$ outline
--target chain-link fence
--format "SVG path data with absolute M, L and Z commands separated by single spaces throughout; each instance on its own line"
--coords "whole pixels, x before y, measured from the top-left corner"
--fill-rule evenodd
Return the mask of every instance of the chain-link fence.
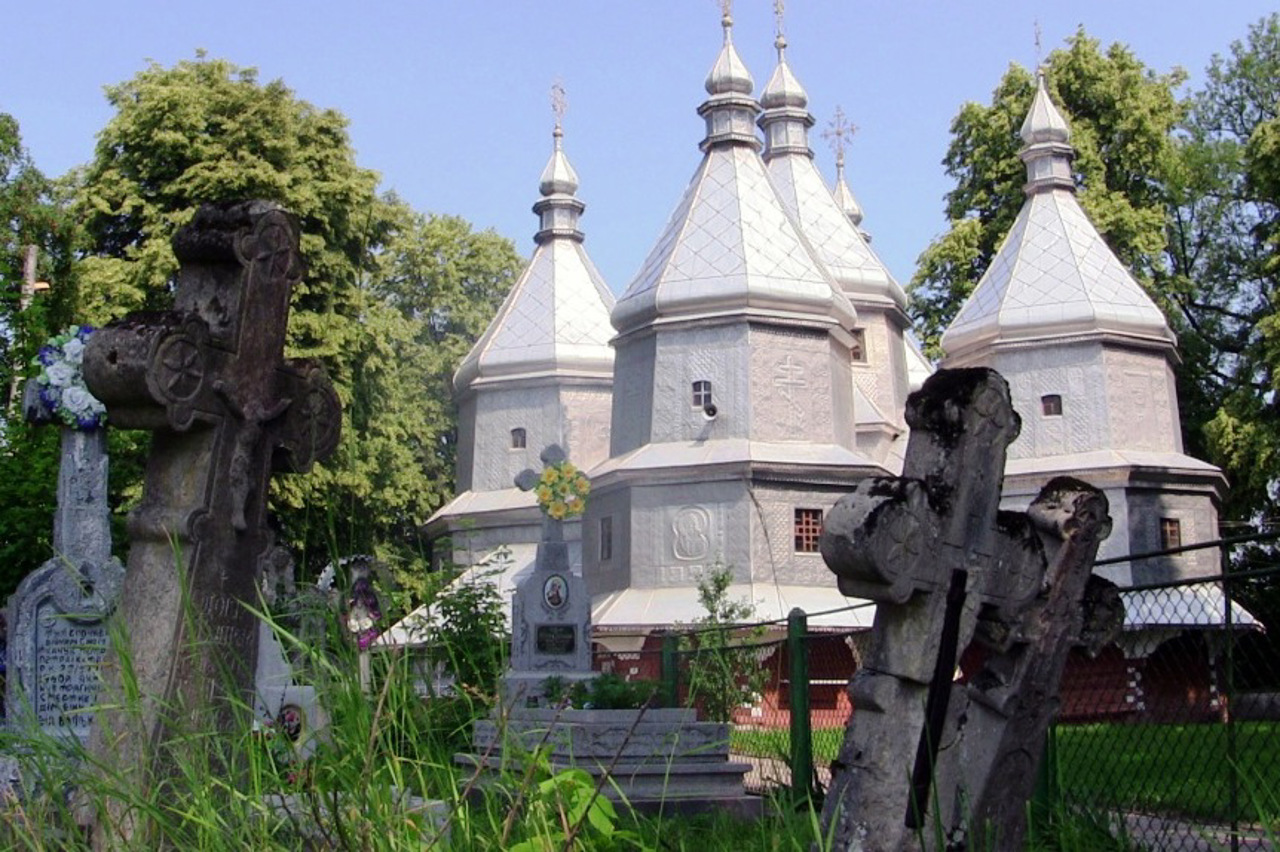
M 1255 536 L 1099 562 L 1099 566 L 1177 555 L 1192 549 L 1218 548 L 1232 573 L 1120 588 L 1126 626 L 1118 640 L 1093 657 L 1073 650 L 1062 682 L 1059 720 L 1046 747 L 1050 782 L 1043 792 L 1046 802 L 1099 820 L 1143 850 L 1230 850 L 1270 848 L 1262 838 L 1280 829 L 1280 640 L 1265 628 L 1269 619 L 1280 614 L 1280 561 L 1266 546 L 1276 536 Z M 852 712 L 846 687 L 870 638 L 869 631 L 811 628 L 801 612 L 786 622 L 696 629 L 654 637 L 631 661 L 612 653 L 604 665 L 663 680 L 666 700 L 707 707 L 704 689 L 739 687 L 732 712 L 734 754 L 754 765 L 748 785 L 757 790 L 789 786 L 798 793 L 823 790 Z M 698 679 L 706 657 L 717 658 L 730 674 Z

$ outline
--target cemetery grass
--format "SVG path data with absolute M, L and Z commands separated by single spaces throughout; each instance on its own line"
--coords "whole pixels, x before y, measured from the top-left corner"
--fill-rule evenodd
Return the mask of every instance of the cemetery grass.
M 1193 724 L 1101 724 L 1059 725 L 1056 730 L 1059 776 L 1062 791 L 1069 799 L 1093 806 L 1225 822 L 1230 819 L 1230 786 L 1233 767 L 1227 758 L 1227 726 L 1217 723 Z M 1239 803 L 1242 819 L 1253 822 L 1268 816 L 1266 803 L 1249 794 L 1251 790 L 1280 791 L 1280 724 L 1269 722 L 1236 722 L 1237 760 L 1234 768 L 1239 772 Z
M 454 754 L 469 747 L 471 721 L 490 712 L 491 701 L 476 692 L 424 701 L 414 690 L 414 670 L 401 652 L 374 655 L 373 688 L 367 695 L 360 687 L 356 654 L 335 622 L 323 647 L 307 648 L 306 679 L 315 684 L 330 719 L 325 732 L 303 731 L 314 753 L 308 760 L 247 705 L 238 706 L 231 734 L 213 735 L 209 726 L 182 727 L 189 715 L 172 708 L 173 733 L 164 747 L 171 769 L 150 782 L 125 769 L 124 762 L 98 761 L 84 749 L 66 746 L 40 733 L 0 743 L 0 748 L 26 750 L 27 781 L 36 787 L 25 799 L 0 802 L 0 850 L 89 850 L 92 840 L 84 826 L 89 816 L 108 829 L 108 848 L 127 850 L 170 848 L 201 850 L 383 849 L 502 850 L 537 852 L 544 850 L 759 850 L 765 852 L 809 849 L 818 832 L 811 808 L 775 807 L 762 819 L 746 821 L 725 814 L 641 816 L 611 804 L 584 772 L 551 773 L 546 759 L 535 752 L 526 763 L 531 770 L 503 776 L 498 782 L 508 793 L 483 791 L 474 776 L 454 765 Z M 437 815 L 413 808 L 411 795 L 444 803 Z M 131 821 L 139 828 L 127 841 L 113 831 Z M 278 630 L 286 648 L 301 649 L 300 641 Z M 120 658 L 120 669 L 129 671 L 129 660 Z

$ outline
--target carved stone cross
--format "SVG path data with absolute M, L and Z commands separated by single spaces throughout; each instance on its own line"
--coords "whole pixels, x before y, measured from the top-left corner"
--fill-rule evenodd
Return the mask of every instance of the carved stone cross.
M 908 400 L 906 419 L 912 430 L 902 477 L 866 480 L 834 507 L 824 523 L 821 551 L 843 594 L 878 601 L 871 650 L 849 687 L 855 708 L 823 811 L 824 830 L 833 830 L 837 849 L 891 850 L 914 849 L 918 830 L 929 835 L 936 804 L 949 820 L 955 813 L 955 791 L 936 788 L 940 756 L 959 727 L 952 702 L 954 673 L 960 653 L 971 643 L 978 623 L 1016 625 L 1043 591 L 1046 563 L 1044 541 L 1022 516 L 998 512 L 1007 446 L 1017 437 L 1020 425 L 1003 378 L 988 369 L 940 371 Z
M 154 773 L 167 759 L 164 744 L 194 724 L 204 732 L 227 727 L 237 698 L 251 706 L 258 631 L 256 616 L 245 606 L 259 606 L 256 590 L 260 567 L 274 555 L 274 538 L 265 526 L 269 477 L 272 471 L 304 471 L 335 448 L 340 429 L 340 406 L 326 375 L 312 362 L 282 358 L 291 288 L 303 271 L 296 223 L 282 210 L 264 201 L 204 206 L 173 240 L 180 267 L 173 311 L 133 314 L 96 332 L 85 355 L 85 380 L 118 426 L 153 431 L 142 501 L 129 518 L 131 546 L 121 608 L 132 666 L 143 701 L 141 725 L 127 723 L 123 713 L 100 714 L 92 743 L 100 758 Z M 108 683 L 120 688 L 119 672 L 108 671 Z

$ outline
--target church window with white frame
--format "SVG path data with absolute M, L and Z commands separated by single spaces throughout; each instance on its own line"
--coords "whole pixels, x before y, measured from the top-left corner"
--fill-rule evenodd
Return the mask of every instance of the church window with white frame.
M 692 383 L 692 406 L 696 408 L 704 408 L 712 403 L 712 383 L 708 380 L 699 380 Z

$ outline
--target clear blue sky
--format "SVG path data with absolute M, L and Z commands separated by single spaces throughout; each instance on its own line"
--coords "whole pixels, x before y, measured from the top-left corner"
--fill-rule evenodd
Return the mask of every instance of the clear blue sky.
M 457 214 L 511 238 L 524 255 L 532 248 L 537 179 L 550 151 L 549 88 L 558 77 L 568 92 L 565 147 L 580 177 L 588 251 L 615 292 L 629 284 L 697 166 L 703 126 L 694 109 L 706 97 L 702 85 L 721 43 L 718 5 L 712 0 L 479 0 L 342 3 L 319 0 L 188 2 L 182 0 L 40 0 L 15 4 L 6 17 L 0 109 L 17 117 L 27 146 L 41 170 L 54 176 L 91 159 L 96 132 L 111 118 L 101 87 L 128 79 L 152 60 L 168 65 L 202 50 L 259 71 L 263 80 L 282 78 L 302 99 L 346 114 L 360 165 L 379 171 L 383 182 L 419 210 Z M 1009 63 L 1035 63 L 1034 24 L 1039 21 L 1045 53 L 1081 26 L 1105 44 L 1120 40 L 1157 71 L 1181 65 L 1197 84 L 1212 54 L 1225 52 L 1275 4 L 1248 0 L 1206 3 L 1183 0 L 1084 0 L 1045 2 L 1002 0 L 789 0 L 785 21 L 791 67 L 807 90 L 820 132 L 839 104 L 859 129 L 847 152 L 848 176 L 880 255 L 905 285 L 921 250 L 944 228 L 942 197 L 950 185 L 940 166 L 952 118 L 965 100 L 986 101 Z M 756 80 L 757 95 L 774 68 L 772 2 L 740 0 L 734 4 L 735 43 Z M 829 180 L 834 173 L 833 153 L 815 132 L 816 159 Z

